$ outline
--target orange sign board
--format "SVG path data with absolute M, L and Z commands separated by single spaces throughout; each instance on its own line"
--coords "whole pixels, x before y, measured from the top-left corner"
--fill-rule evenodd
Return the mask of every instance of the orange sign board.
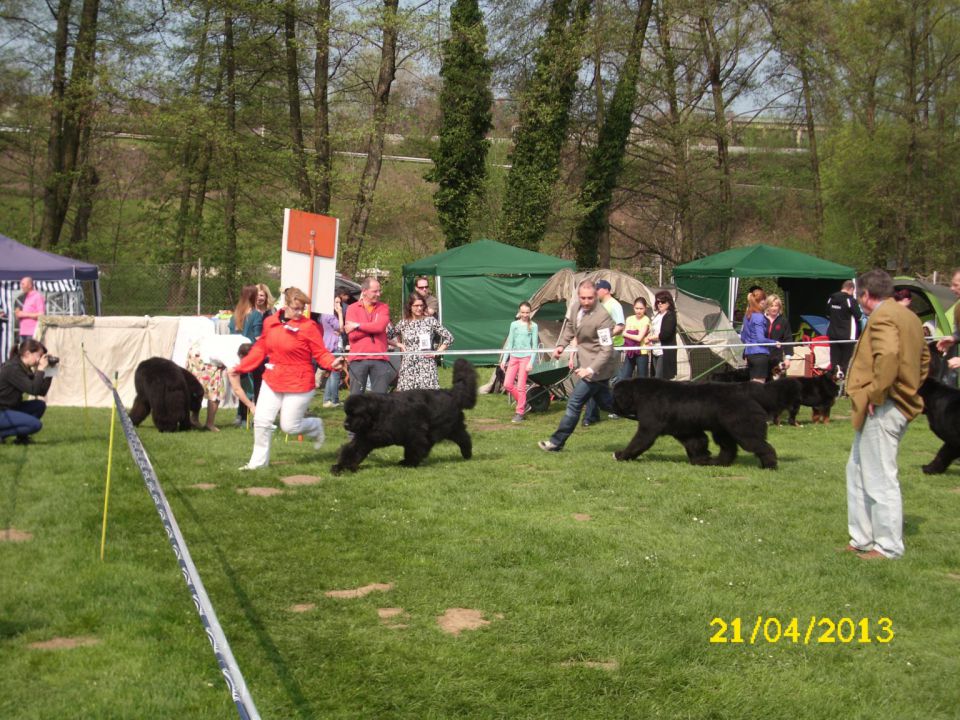
M 314 244 L 313 253 L 316 257 L 335 258 L 337 234 L 337 219 L 328 216 L 290 209 L 287 228 L 286 245 L 287 250 L 311 255 L 311 238 Z

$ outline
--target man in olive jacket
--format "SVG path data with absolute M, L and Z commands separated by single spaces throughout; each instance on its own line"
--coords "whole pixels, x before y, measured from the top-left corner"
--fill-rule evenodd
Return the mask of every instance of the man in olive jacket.
M 597 301 L 596 289 L 591 281 L 583 281 L 578 288 L 578 304 L 574 305 L 564 324 L 564 328 L 553 354 L 557 359 L 563 354 L 565 347 L 575 341 L 577 349 L 571 355 L 570 366 L 579 380 L 569 398 L 565 413 L 557 429 L 550 439 L 539 441 L 538 445 L 543 450 L 550 452 L 559 451 L 576 427 L 585 404 L 591 398 L 595 398 L 601 409 L 612 411 L 612 398 L 608 382 L 616 368 L 613 346 L 614 321 L 607 312 Z
M 898 447 L 910 421 L 923 411 L 923 401 L 917 392 L 928 371 L 930 355 L 924 340 L 922 325 L 917 315 L 892 299 L 893 281 L 885 271 L 871 270 L 858 278 L 857 291 L 860 304 L 870 316 L 867 327 L 857 344 L 850 362 L 846 388 L 852 407 L 852 418 L 855 434 L 846 469 L 849 543 L 846 549 L 859 552 L 862 559 L 893 559 L 901 557 L 904 551 L 902 532 L 902 502 L 898 478 L 897 459 Z

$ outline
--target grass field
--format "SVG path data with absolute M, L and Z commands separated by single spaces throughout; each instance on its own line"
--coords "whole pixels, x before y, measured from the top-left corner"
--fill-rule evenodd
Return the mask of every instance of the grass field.
M 475 446 L 474 460 L 463 462 L 455 446 L 446 442 L 418 469 L 399 468 L 400 448 L 376 451 L 355 475 L 332 477 L 327 470 L 344 435 L 341 410 L 323 410 L 329 443 L 321 450 L 277 436 L 270 470 L 238 473 L 250 453 L 251 434 L 227 426 L 233 413 L 221 412 L 222 432 L 161 435 L 147 422 L 139 431 L 263 718 L 954 718 L 960 713 L 960 624 L 960 468 L 929 478 L 919 471 L 939 446 L 922 417 L 909 429 L 900 453 L 907 551 L 903 561 L 869 563 L 837 550 L 847 541 L 843 470 L 851 436 L 846 402 L 839 403 L 830 426 L 771 428 L 770 437 L 780 456 L 780 470 L 763 472 L 751 455 L 728 468 L 690 467 L 678 442 L 663 438 L 639 461 L 617 464 L 610 455 L 632 435 L 632 422 L 619 419 L 576 431 L 561 454 L 542 454 L 535 442 L 549 436 L 563 411 L 559 404 L 515 427 L 504 397 L 484 397 L 468 415 Z M 236 714 L 152 503 L 120 436 L 115 445 L 105 563 L 98 559 L 110 412 L 52 407 L 35 445 L 0 447 L 0 525 L 33 534 L 30 540 L 0 544 L 0 718 L 232 718 Z M 452 608 L 475 609 L 490 624 L 452 636 L 436 620 Z M 846 642 L 827 643 L 828 623 L 819 624 L 803 644 L 811 617 L 840 621 Z M 354 599 L 330 598 L 324 593 L 378 583 L 393 585 Z M 55 637 L 86 640 L 72 649 L 32 648 Z M 287 488 L 284 476 L 317 475 L 319 483 Z M 238 492 L 253 485 L 284 490 L 264 498 Z M 709 642 L 720 629 L 714 618 L 727 621 L 726 643 Z M 743 643 L 733 643 L 735 618 L 741 618 Z M 787 637 L 797 617 L 798 640 Z M 751 644 L 757 616 L 765 619 Z M 377 611 L 400 609 L 384 620 Z

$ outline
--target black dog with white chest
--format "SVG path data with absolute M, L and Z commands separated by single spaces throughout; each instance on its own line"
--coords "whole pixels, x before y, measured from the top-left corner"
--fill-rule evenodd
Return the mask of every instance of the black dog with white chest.
M 476 372 L 468 360 L 458 359 L 453 367 L 453 385 L 451 389 L 428 390 L 424 389 L 400 391 L 387 394 L 363 394 L 350 396 L 345 404 L 345 428 L 354 437 L 340 448 L 337 461 L 330 470 L 336 475 L 346 470 L 355 472 L 365 457 L 376 448 L 397 445 L 404 446 L 404 456 L 401 465 L 415 467 L 425 459 L 434 445 L 443 440 L 450 440 L 458 444 L 464 460 L 472 457 L 472 440 L 466 428 L 463 410 L 473 408 L 476 402 L 477 389 Z

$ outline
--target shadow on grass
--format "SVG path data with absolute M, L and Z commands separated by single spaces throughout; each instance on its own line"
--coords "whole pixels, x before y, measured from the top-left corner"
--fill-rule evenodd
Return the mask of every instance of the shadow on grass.
M 920 527 L 926 520 L 925 516 L 911 515 L 904 515 L 903 520 L 903 531 L 905 536 L 914 536 L 920 534 Z
M 274 669 L 299 716 L 303 718 L 314 718 L 316 714 L 292 673 L 284 657 L 268 632 L 264 623 L 226 556 L 207 528 L 205 522 L 197 512 L 190 501 L 176 486 L 173 490 L 189 513 L 218 560 L 250 625 L 253 629 L 259 643 L 269 661 L 273 665 Z

